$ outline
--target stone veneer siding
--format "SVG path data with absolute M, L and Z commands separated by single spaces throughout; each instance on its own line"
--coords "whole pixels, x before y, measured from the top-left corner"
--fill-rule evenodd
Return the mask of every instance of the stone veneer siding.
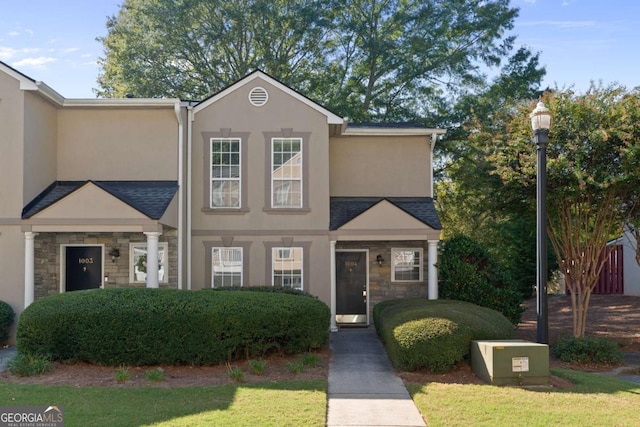
M 129 283 L 129 243 L 146 243 L 146 237 L 143 233 L 115 232 L 113 233 L 39 233 L 34 240 L 35 252 L 35 299 L 60 292 L 61 267 L 60 262 L 60 245 L 89 245 L 93 244 L 104 245 L 104 266 L 103 277 L 109 277 L 104 284 L 104 288 L 134 287 L 144 287 L 145 283 Z M 159 238 L 160 243 L 167 242 L 169 250 L 168 267 L 169 276 L 168 283 L 160 283 L 160 287 L 177 288 L 177 230 L 166 230 Z M 120 256 L 114 264 L 108 254 L 114 247 L 120 250 Z
M 393 299 L 421 297 L 426 299 L 428 295 L 428 254 L 427 241 L 358 241 L 348 242 L 338 241 L 336 245 L 336 251 L 343 249 L 352 249 L 369 250 L 369 304 L 370 308 L 369 319 L 373 322 L 372 313 L 373 308 L 378 302 Z M 418 283 L 412 282 L 391 282 L 391 248 L 421 248 L 423 252 L 423 281 Z M 378 254 L 382 255 L 384 262 L 380 267 L 376 260 Z

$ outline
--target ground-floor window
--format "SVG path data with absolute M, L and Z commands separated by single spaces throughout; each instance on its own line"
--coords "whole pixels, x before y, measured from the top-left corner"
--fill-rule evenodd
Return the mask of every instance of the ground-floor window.
M 130 243 L 130 253 L 129 266 L 130 277 L 129 279 L 131 283 L 142 283 L 146 282 L 147 270 L 147 243 Z M 158 248 L 158 279 L 160 283 L 168 283 L 168 243 L 159 243 Z
M 423 252 L 422 248 L 392 248 L 391 258 L 392 272 L 392 281 L 415 282 L 422 281 L 423 273 Z
M 212 287 L 242 286 L 243 282 L 243 247 L 212 247 Z
M 272 250 L 272 285 L 277 286 L 290 287 L 296 289 L 303 290 L 303 247 L 290 247 L 284 248 L 275 246 Z

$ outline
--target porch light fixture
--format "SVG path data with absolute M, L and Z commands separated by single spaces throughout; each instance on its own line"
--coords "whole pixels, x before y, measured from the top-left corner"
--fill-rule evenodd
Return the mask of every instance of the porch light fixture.
M 536 283 L 537 305 L 537 343 L 548 344 L 548 315 L 547 292 L 547 244 L 546 221 L 547 216 L 546 201 L 547 180 L 546 173 L 546 154 L 549 130 L 551 126 L 551 113 L 545 106 L 541 100 L 529 116 L 534 135 L 534 140 L 537 146 L 537 278 Z
M 376 258 L 376 260 L 379 266 L 382 266 L 384 262 L 384 260 L 381 254 L 378 254 Z
M 112 262 L 115 263 L 116 261 L 120 256 L 120 252 L 118 248 L 114 248 L 109 252 L 109 256 L 111 256 Z

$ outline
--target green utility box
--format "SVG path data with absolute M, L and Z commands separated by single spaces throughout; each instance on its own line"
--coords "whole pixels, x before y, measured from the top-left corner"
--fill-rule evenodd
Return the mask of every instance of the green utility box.
M 471 364 L 474 374 L 485 382 L 495 385 L 549 385 L 549 345 L 529 342 L 522 340 L 493 340 L 491 341 L 471 341 Z

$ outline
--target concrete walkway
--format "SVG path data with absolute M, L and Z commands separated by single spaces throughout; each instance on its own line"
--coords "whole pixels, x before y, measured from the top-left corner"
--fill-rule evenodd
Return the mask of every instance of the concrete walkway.
M 330 361 L 328 384 L 328 404 L 327 427 L 352 426 L 408 426 L 423 427 L 427 425 L 416 407 L 402 381 L 395 373 L 390 363 L 385 350 L 373 327 L 365 328 L 342 329 L 338 332 L 330 334 L 332 355 Z

